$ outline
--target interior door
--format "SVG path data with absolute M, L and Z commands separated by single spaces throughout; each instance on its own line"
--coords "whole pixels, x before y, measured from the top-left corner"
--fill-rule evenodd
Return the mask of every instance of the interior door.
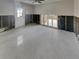
M 65 30 L 65 16 L 59 16 L 58 19 L 58 28 L 62 30 Z
M 32 22 L 32 15 L 31 14 L 27 14 L 25 17 L 25 25 L 26 25 Z
M 73 21 L 74 17 L 72 16 L 67 16 L 67 31 L 73 32 L 74 30 L 74 26 L 73 22 L 74 20 Z
M 8 21 L 9 19 L 9 29 L 11 29 L 15 27 L 15 20 L 14 16 L 7 16 L 9 17 Z
M 36 14 L 34 14 L 33 17 L 33 22 L 37 24 L 40 24 L 40 15 Z
M 3 23 L 3 27 L 8 27 L 9 25 L 8 16 L 4 16 L 2 17 Z

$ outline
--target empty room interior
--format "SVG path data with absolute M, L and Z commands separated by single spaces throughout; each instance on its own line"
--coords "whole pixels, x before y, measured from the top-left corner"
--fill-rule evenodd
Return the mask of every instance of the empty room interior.
M 0 0 L 0 59 L 79 59 L 79 0 Z

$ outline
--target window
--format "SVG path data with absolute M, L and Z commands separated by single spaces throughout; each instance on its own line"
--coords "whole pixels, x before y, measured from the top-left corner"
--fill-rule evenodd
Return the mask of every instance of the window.
M 49 22 L 49 26 L 52 26 L 52 19 L 49 19 L 48 22 Z
M 53 27 L 57 28 L 58 26 L 58 20 L 57 19 L 53 19 Z
M 58 16 L 54 15 L 42 15 L 41 22 L 44 26 L 45 25 L 53 27 L 58 28 Z
M 23 9 L 22 8 L 18 8 L 20 9 L 17 9 L 17 17 L 22 17 L 23 13 Z

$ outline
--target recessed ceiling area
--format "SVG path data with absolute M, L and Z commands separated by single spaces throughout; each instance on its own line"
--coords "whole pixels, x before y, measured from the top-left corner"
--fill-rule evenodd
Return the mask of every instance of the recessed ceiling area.
M 17 0 L 17 1 L 29 4 L 33 4 L 34 6 L 33 1 L 35 0 Z M 60 0 L 46 0 L 41 3 L 42 4 L 49 3 L 58 1 L 62 1 Z

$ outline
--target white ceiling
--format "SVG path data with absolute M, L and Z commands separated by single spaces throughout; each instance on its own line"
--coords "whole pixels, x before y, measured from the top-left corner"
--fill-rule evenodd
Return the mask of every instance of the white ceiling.
M 32 2 L 34 1 L 32 0 L 17 0 L 17 1 L 26 3 L 34 5 Z M 61 0 L 45 0 L 42 4 L 53 2 L 59 1 Z

